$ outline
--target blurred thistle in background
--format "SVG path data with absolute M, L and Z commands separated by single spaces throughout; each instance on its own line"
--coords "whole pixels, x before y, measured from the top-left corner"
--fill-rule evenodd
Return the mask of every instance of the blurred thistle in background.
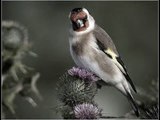
M 158 76 L 158 1 L 141 1 L 143 2 L 133 1 L 116 2 L 108 1 L 80 1 L 76 2 L 70 1 L 45 1 L 34 2 L 30 1 L 2 1 L 2 20 L 11 20 L 19 22 L 25 26 L 29 32 L 29 41 L 33 43 L 32 50 L 39 55 L 36 59 L 30 56 L 23 56 L 23 63 L 32 67 L 42 75 L 38 80 L 37 86 L 43 97 L 43 101 L 37 101 L 38 106 L 34 108 L 26 103 L 21 97 L 17 96 L 14 103 L 17 107 L 15 109 L 17 118 L 62 118 L 62 114 L 57 114 L 55 108 L 62 102 L 57 99 L 56 83 L 60 81 L 59 77 L 63 75 L 67 70 L 75 65 L 70 55 L 69 50 L 68 36 L 69 24 L 68 14 L 70 10 L 76 7 L 85 7 L 90 11 L 99 25 L 103 27 L 111 37 L 116 45 L 128 69 L 130 75 L 138 89 L 139 94 L 135 98 L 143 102 L 146 106 L 140 106 L 144 109 L 149 108 L 147 113 L 144 113 L 144 117 L 153 115 L 151 111 L 157 111 L 150 103 L 157 103 L 158 95 L 158 88 L 157 84 Z M 125 114 L 131 109 L 130 106 L 124 97 L 113 88 L 107 87 L 102 89 L 94 96 L 94 100 L 98 104 L 98 108 L 103 109 L 103 113 L 107 114 L 104 116 L 120 116 Z M 72 109 L 67 106 L 64 111 Z M 13 118 L 13 115 L 7 115 L 8 118 Z M 18 77 L 20 79 L 19 72 L 17 72 Z M 24 74 L 21 70 L 20 74 Z M 140 105 L 144 105 L 141 102 Z M 129 115 L 131 116 L 132 111 Z M 15 34 L 20 34 L 12 32 Z M 16 79 L 15 75 L 14 79 Z
M 14 105 L 15 106 L 14 102 L 15 98 L 19 95 L 23 97 L 26 100 L 34 106 L 36 106 L 35 102 L 32 98 L 31 93 L 37 94 L 36 95 L 40 98 L 41 98 L 40 94 L 37 88 L 36 87 L 36 83 L 38 79 L 40 74 L 34 71 L 33 69 L 22 63 L 22 60 L 26 54 L 31 53 L 33 56 L 33 53 L 29 50 L 30 46 L 30 45 L 28 41 L 28 34 L 27 29 L 23 26 L 15 22 L 11 21 L 2 21 L 2 52 L 1 50 L 2 58 L 2 76 L 1 80 L 2 98 L 2 110 L 3 110 L 2 114 L 2 118 L 7 118 L 7 114 L 8 112 L 12 113 L 13 117 L 16 114 Z

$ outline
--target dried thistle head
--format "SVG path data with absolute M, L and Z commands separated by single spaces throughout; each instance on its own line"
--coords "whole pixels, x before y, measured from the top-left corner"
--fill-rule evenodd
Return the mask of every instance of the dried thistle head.
M 15 114 L 14 103 L 14 101 L 17 95 L 20 95 L 26 100 L 34 107 L 38 105 L 36 103 L 32 98 L 32 94 L 37 96 L 37 97 L 41 99 L 42 98 L 36 86 L 37 81 L 40 75 L 39 73 L 29 74 L 29 73 L 25 75 L 20 77 L 20 80 L 22 81 L 14 81 L 13 78 L 10 77 L 4 81 L 4 83 L 2 87 L 2 91 L 3 97 L 2 96 L 3 104 L 7 109 L 8 109 L 14 114 Z
M 6 109 L 10 111 L 14 114 L 15 113 L 14 106 L 14 100 L 18 94 L 22 95 L 23 97 L 24 98 L 34 106 L 36 105 L 36 104 L 30 96 L 30 93 L 34 93 L 39 96 L 40 95 L 37 88 L 36 87 L 36 83 L 38 79 L 39 75 L 38 73 L 36 74 L 31 74 L 29 73 L 33 72 L 33 68 L 31 68 L 22 63 L 22 60 L 27 53 L 32 53 L 33 56 L 33 54 L 30 50 L 30 45 L 28 41 L 28 33 L 26 28 L 22 25 L 16 22 L 12 21 L 2 21 L 2 69 L 2 77 L 1 82 L 3 98 L 2 97 L 3 103 L 3 107 L 8 108 Z
M 24 55 L 26 55 L 26 53 L 30 53 L 29 49 L 30 47 L 30 45 L 28 41 L 28 33 L 26 28 L 22 25 L 16 22 L 12 21 L 2 21 L 2 70 L 3 78 L 5 78 L 9 76 L 11 76 L 15 79 L 13 80 L 18 80 L 18 75 L 16 74 L 20 71 L 25 74 L 27 71 L 28 67 L 22 63 L 22 58 L 23 60 Z
M 19 68 L 24 71 L 24 66 L 21 62 L 21 58 L 22 59 L 24 54 L 26 53 L 29 46 L 28 39 L 28 33 L 26 28 L 18 23 L 13 21 L 2 21 L 2 72 L 4 76 L 4 74 L 6 75 L 9 71 L 11 76 L 12 75 L 17 81 L 17 77 L 16 73 Z
M 32 93 L 36 95 L 39 99 L 43 99 L 42 98 L 37 87 L 37 82 L 40 76 L 40 74 L 38 73 L 31 73 L 29 74 L 30 73 L 26 74 L 24 78 L 21 79 L 23 79 L 22 84 L 23 84 L 23 88 L 19 93 L 20 95 L 26 97 L 30 97 Z
M 141 103 L 139 106 L 139 107 L 141 114 L 140 118 L 145 119 L 158 119 L 159 111 L 159 107 L 157 103 Z
M 68 73 L 64 74 L 60 79 L 60 81 L 57 86 L 58 97 L 60 101 L 66 105 L 68 105 L 72 107 L 78 104 L 86 102 L 91 102 L 93 101 L 93 97 L 94 97 L 97 91 L 96 83 L 89 84 L 84 81 L 85 80 L 79 79 L 75 77 L 70 76 Z
M 98 105 L 94 105 L 89 103 L 84 103 L 82 104 L 76 105 L 74 108 L 74 110 L 75 118 L 80 119 L 95 119 L 100 118 L 101 114 L 101 111 L 103 111 L 96 106 Z
M 26 28 L 18 23 L 13 21 L 2 21 L 2 39 L 3 49 L 10 51 L 12 51 L 16 52 L 16 50 L 17 50 L 25 44 L 28 44 L 28 33 Z
M 11 113 L 15 114 L 14 103 L 15 98 L 18 93 L 23 89 L 23 87 L 21 83 L 17 83 L 10 81 L 6 80 L 5 82 L 11 82 L 7 84 L 6 83 L 3 85 L 2 92 L 2 100 L 3 106 L 5 106 L 10 112 L 11 110 Z

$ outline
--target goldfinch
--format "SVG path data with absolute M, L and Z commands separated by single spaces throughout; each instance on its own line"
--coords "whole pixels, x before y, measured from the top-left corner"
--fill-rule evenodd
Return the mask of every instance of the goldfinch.
M 87 9 L 83 8 L 75 8 L 70 12 L 69 17 L 71 24 L 69 41 L 70 45 L 70 52 L 73 59 L 77 66 L 84 68 L 92 72 L 102 79 L 103 81 L 104 82 L 116 88 L 127 97 L 131 104 L 136 115 L 139 116 L 139 113 L 137 105 L 131 93 L 130 87 L 131 88 L 136 92 L 137 92 L 135 87 L 129 76 L 122 60 L 121 59 L 113 42 L 109 35 L 99 26 L 96 24 L 94 19 L 89 13 Z

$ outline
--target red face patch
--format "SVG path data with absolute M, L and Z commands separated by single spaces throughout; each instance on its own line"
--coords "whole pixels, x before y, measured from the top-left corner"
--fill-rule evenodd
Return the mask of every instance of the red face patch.
M 89 25 L 87 18 L 87 14 L 85 12 L 81 11 L 82 12 L 72 12 L 70 18 L 70 19 L 72 22 L 72 24 L 73 30 L 79 32 L 79 31 L 83 31 L 87 29 Z

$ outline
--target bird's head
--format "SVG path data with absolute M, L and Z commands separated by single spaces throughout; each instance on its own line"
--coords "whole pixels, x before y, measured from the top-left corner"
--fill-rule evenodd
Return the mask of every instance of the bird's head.
M 72 10 L 69 15 L 70 20 L 72 25 L 72 28 L 74 32 L 84 32 L 91 31 L 94 27 L 95 22 L 93 18 L 89 13 L 87 9 L 83 8 L 76 8 L 72 9 Z

